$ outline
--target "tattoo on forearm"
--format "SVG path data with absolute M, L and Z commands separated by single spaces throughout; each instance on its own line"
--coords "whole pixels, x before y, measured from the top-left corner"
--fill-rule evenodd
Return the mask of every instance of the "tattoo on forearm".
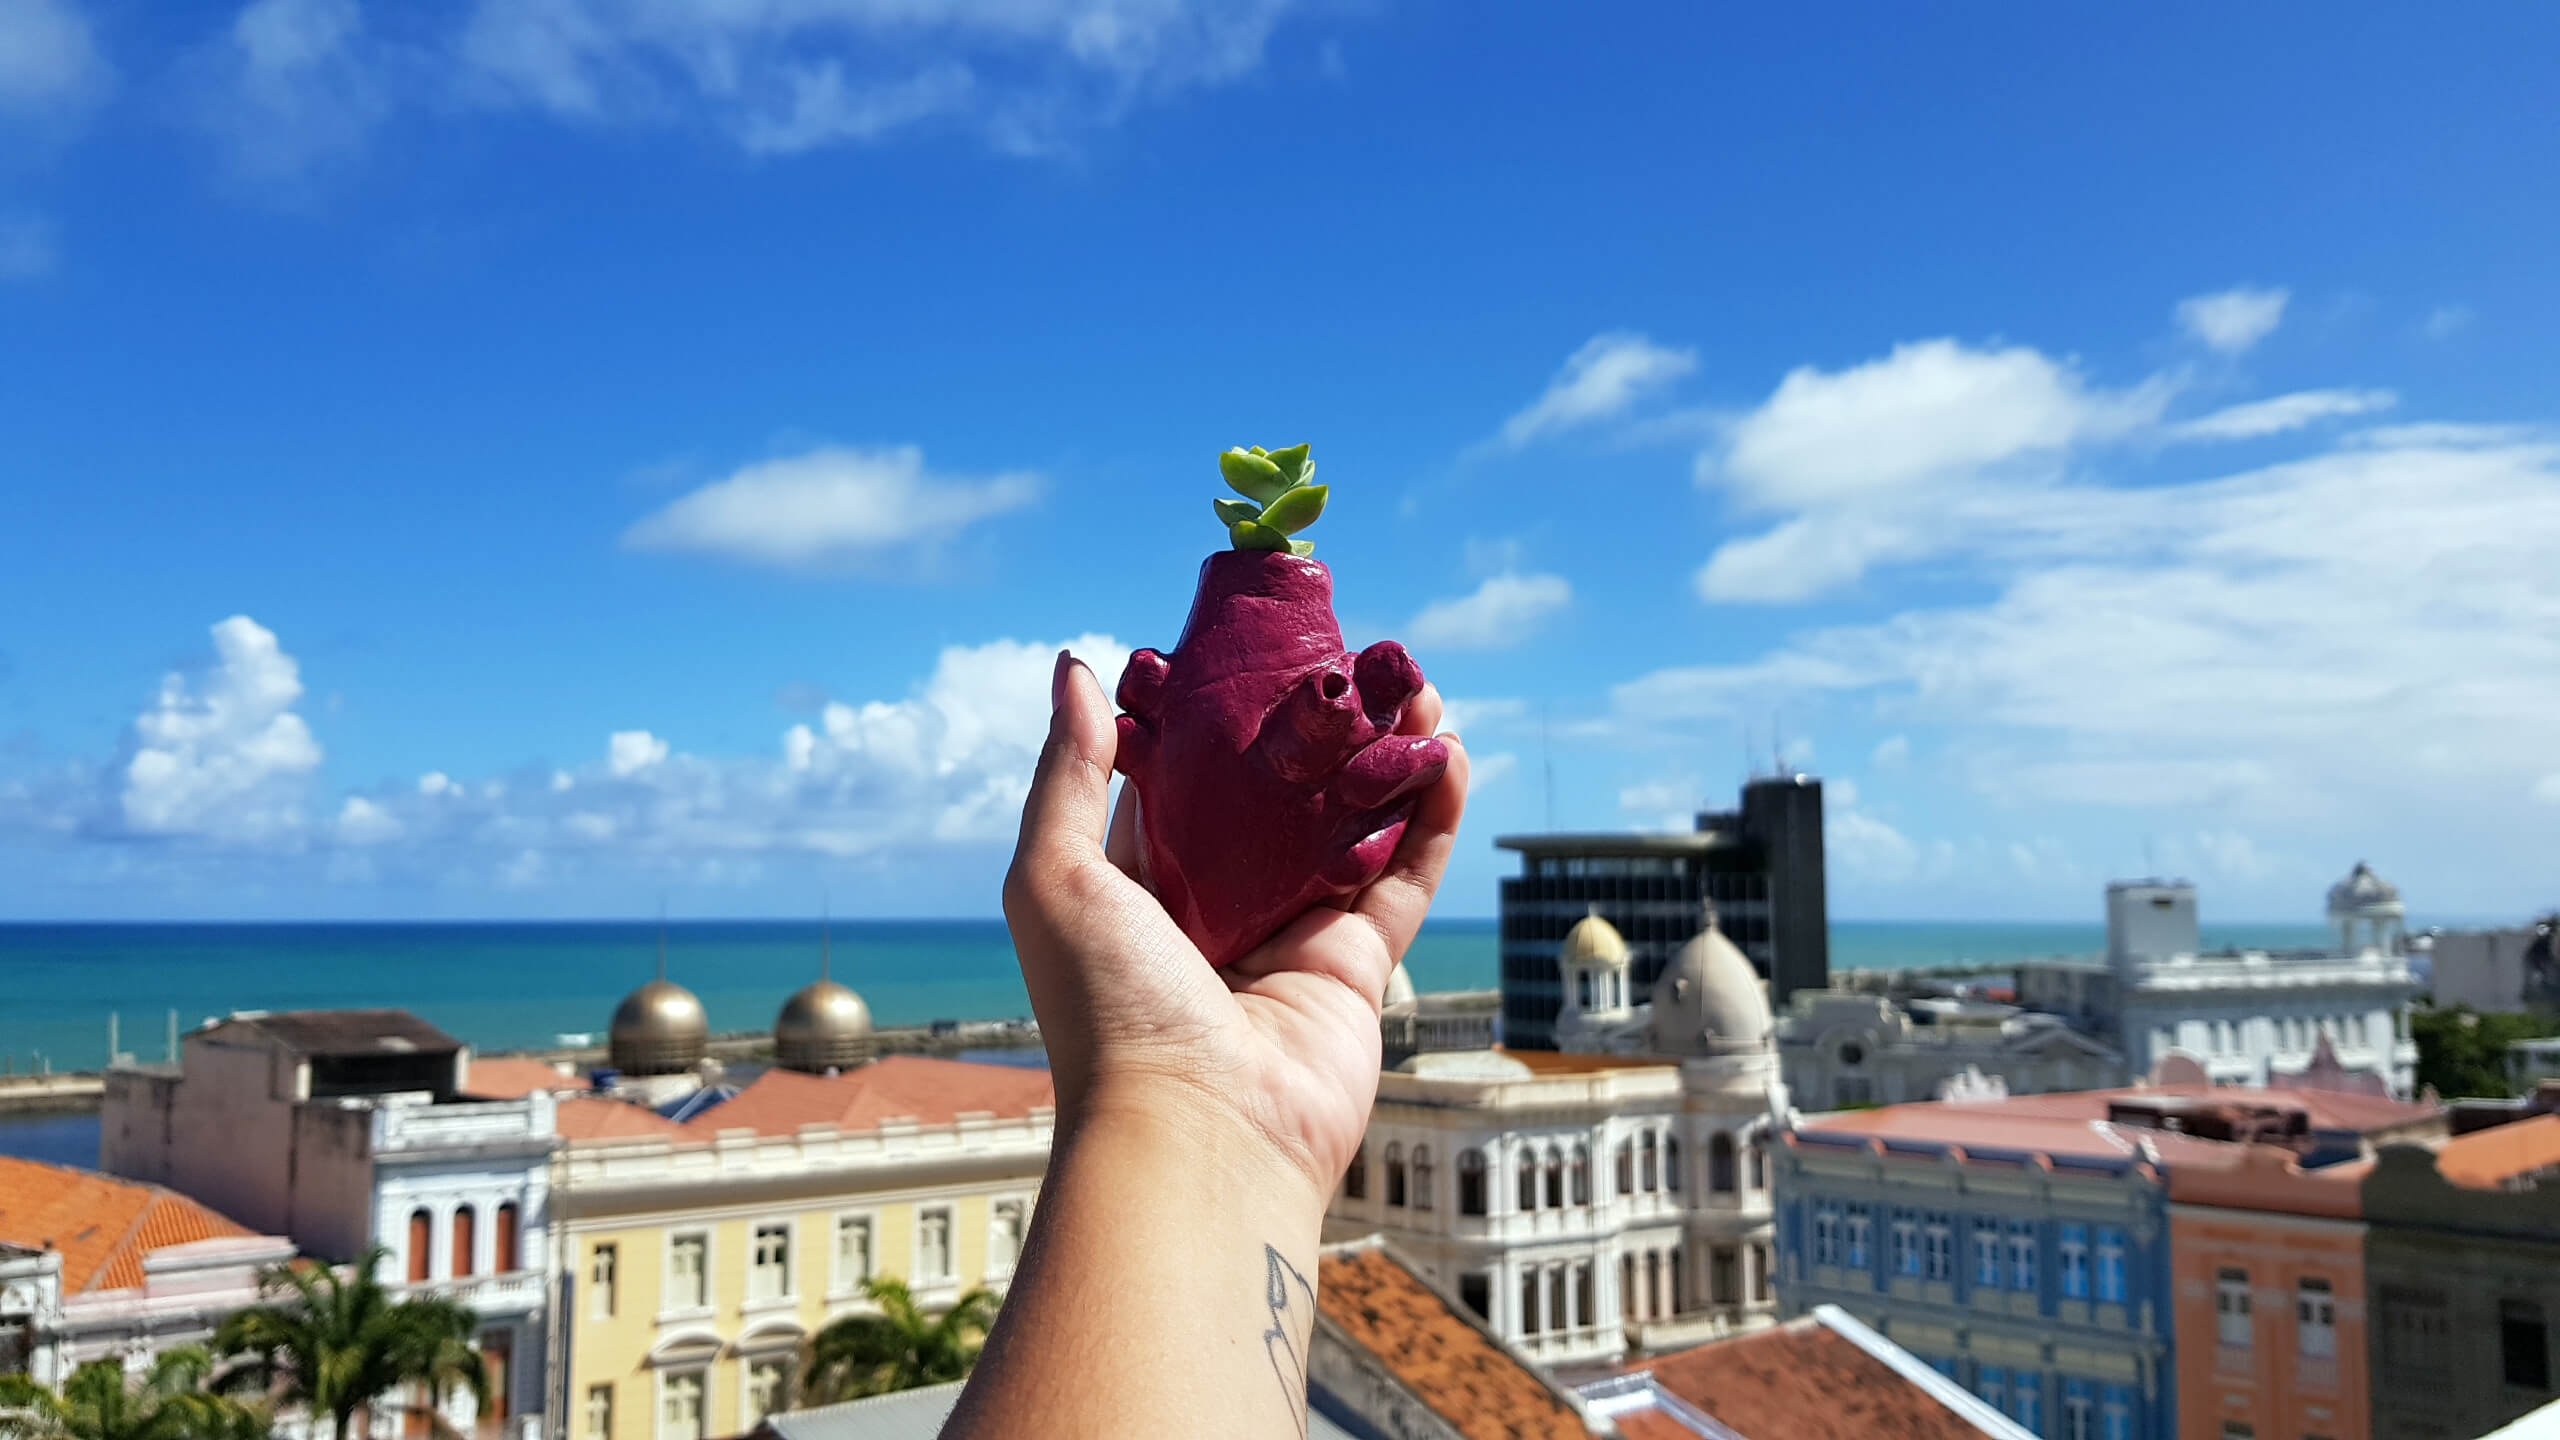
M 1307 1347 L 1311 1343 L 1315 1305 L 1312 1289 L 1305 1277 L 1275 1248 L 1266 1244 L 1266 1302 L 1270 1323 L 1263 1335 L 1268 1356 L 1301 1436 L 1307 1428 Z M 1301 1326 L 1309 1334 L 1307 1341 L 1297 1338 Z

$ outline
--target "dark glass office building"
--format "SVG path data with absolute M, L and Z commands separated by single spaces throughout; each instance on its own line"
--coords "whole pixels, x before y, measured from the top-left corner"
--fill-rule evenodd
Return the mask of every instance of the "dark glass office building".
M 1828 981 L 1828 931 L 1820 780 L 1788 776 L 1748 782 L 1738 812 L 1701 813 L 1693 832 L 1506 836 L 1494 843 L 1523 855 L 1522 874 L 1501 881 L 1500 926 L 1503 1041 L 1514 1049 L 1551 1049 L 1562 996 L 1556 961 L 1560 943 L 1572 924 L 1595 910 L 1620 931 L 1633 952 L 1634 1000 L 1648 1001 L 1653 981 L 1698 927 L 1703 900 L 1714 900 L 1722 927 L 1770 981 L 1773 1008 L 1798 989 L 1821 989 Z

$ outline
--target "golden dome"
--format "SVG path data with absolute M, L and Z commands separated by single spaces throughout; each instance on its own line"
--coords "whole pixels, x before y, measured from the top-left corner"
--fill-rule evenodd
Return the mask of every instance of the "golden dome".
M 618 1006 L 611 1023 L 609 1051 L 611 1065 L 626 1074 L 638 1076 L 679 1073 L 690 1070 L 705 1058 L 709 1033 L 707 1016 L 697 996 L 660 976 L 632 992 Z
M 1565 966 L 1601 966 L 1624 968 L 1632 962 L 1630 948 L 1620 933 L 1594 909 L 1568 930 L 1561 944 L 1559 963 Z
M 776 1059 L 781 1068 L 808 1073 L 849 1069 L 867 1062 L 873 1054 L 873 1022 L 866 1003 L 853 990 L 823 977 L 790 996 L 780 1010 L 774 1028 Z

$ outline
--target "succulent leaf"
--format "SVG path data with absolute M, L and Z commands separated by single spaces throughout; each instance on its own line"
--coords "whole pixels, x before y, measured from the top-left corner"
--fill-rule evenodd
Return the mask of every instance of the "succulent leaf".
M 1212 502 L 1216 513 L 1222 524 L 1233 525 L 1240 522 L 1256 520 L 1263 512 L 1261 506 L 1245 500 L 1217 499 Z
M 1285 533 L 1255 520 L 1238 521 L 1230 526 L 1230 535 L 1234 548 L 1241 550 L 1288 551 L 1291 547 L 1291 541 Z
M 1277 465 L 1265 457 L 1242 449 L 1230 449 L 1220 456 L 1222 476 L 1232 488 L 1261 504 L 1268 504 L 1289 488 L 1289 482 Z
M 1269 453 L 1267 457 L 1275 464 L 1283 475 L 1293 484 L 1303 483 L 1309 458 L 1310 445 L 1305 442 L 1295 446 Z
M 1291 488 L 1265 508 L 1259 517 L 1262 523 L 1291 535 L 1305 529 L 1319 518 L 1325 507 L 1327 492 L 1326 486 L 1301 486 Z
M 1292 539 L 1289 543 L 1289 550 L 1292 555 L 1303 558 L 1312 556 L 1314 549 L 1312 542 Z

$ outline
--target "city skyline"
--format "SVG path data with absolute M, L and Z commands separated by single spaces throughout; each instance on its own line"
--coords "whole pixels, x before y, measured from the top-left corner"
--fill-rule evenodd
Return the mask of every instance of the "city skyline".
M 668 24 L 570 5 L 552 30 L 481 8 L 284 0 L 166 12 L 27 0 L 0 11 L 0 474 L 18 522 L 0 533 L 0 918 L 646 916 L 662 896 L 692 914 L 991 915 L 1060 643 L 1113 679 L 1128 647 L 1171 643 L 1214 529 L 1219 447 L 1312 441 L 1334 502 L 1315 539 L 1352 639 L 1402 638 L 1446 693 L 1478 780 L 1444 912 L 1491 914 L 1506 832 L 1683 825 L 1765 766 L 1824 776 L 1833 916 L 2092 921 L 2110 877 L 2187 874 L 2211 918 L 2315 922 L 2325 886 L 2367 858 L 2426 916 L 2511 920 L 2560 902 L 2537 858 L 2560 836 L 2560 471 L 2547 236 L 2560 141 L 2531 121 L 2553 20 L 2521 11 L 2433 29 L 2379 12 L 2112 27 L 2084 17 L 1886 17 L 1839 32 L 1773 15 L 1690 20 L 1285 6 L 1021 4 L 895 25 L 858 6 Z

